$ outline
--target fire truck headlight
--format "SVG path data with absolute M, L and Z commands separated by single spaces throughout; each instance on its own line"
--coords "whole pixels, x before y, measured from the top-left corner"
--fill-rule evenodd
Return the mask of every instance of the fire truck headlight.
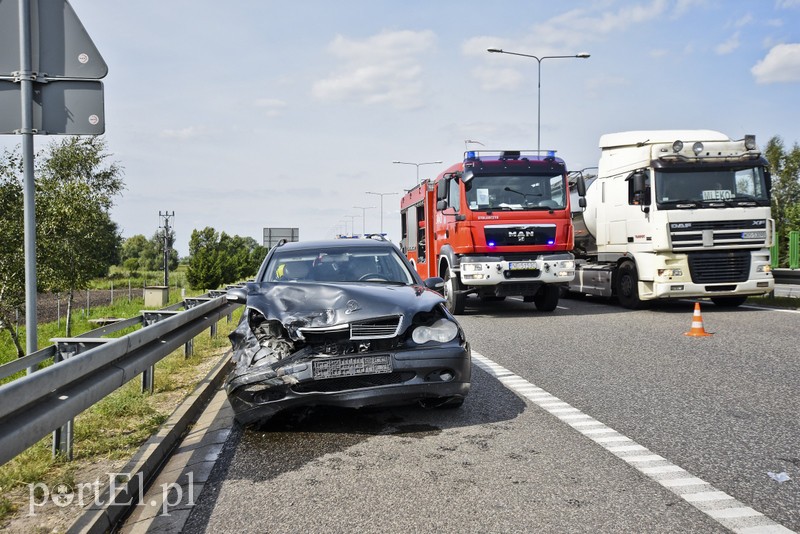
M 574 260 L 566 260 L 561 262 L 560 266 L 564 269 L 573 269 L 575 268 L 575 264 Z
M 483 265 L 478 263 L 462 263 L 461 270 L 466 273 L 470 273 L 484 270 L 483 269 Z

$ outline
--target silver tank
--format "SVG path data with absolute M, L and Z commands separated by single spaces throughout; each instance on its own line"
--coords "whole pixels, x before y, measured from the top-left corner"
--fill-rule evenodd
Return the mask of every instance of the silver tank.
M 582 209 L 579 205 L 579 198 L 577 192 L 574 188 L 571 191 L 571 204 L 572 220 L 574 229 L 575 243 L 573 253 L 579 258 L 589 256 L 593 256 L 597 254 L 597 246 L 595 237 L 596 233 L 596 207 L 599 200 L 600 186 L 593 186 L 597 181 L 597 176 L 586 179 L 586 201 L 587 207 Z

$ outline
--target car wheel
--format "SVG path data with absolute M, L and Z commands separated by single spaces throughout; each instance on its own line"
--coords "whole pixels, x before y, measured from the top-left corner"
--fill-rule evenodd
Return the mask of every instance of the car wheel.
M 444 272 L 444 278 L 445 282 L 444 287 L 444 295 L 446 302 L 446 307 L 452 314 L 456 315 L 463 314 L 465 306 L 466 295 L 459 292 L 462 288 L 462 287 L 457 277 L 452 275 L 449 269 Z
M 560 288 L 557 286 L 547 284 L 542 286 L 533 298 L 533 302 L 538 310 L 548 312 L 555 310 L 559 300 L 560 292 Z
M 616 292 L 619 303 L 624 307 L 630 309 L 641 309 L 643 304 L 638 295 L 638 275 L 634 262 L 626 261 L 619 266 L 616 275 Z
M 731 307 L 729 308 L 737 307 L 745 303 L 748 297 L 746 296 L 732 296 L 728 297 L 712 297 L 711 299 L 713 303 L 717 306 L 722 307 Z

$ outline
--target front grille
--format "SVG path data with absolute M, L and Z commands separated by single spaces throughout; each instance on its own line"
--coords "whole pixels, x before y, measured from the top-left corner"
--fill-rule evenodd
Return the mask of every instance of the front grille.
M 690 273 L 693 282 L 702 284 L 713 283 L 737 283 L 747 281 L 750 270 L 750 253 L 746 251 L 730 251 L 728 252 L 703 252 L 689 253 L 688 258 Z
M 414 372 L 394 372 L 383 374 L 346 377 L 327 379 L 315 382 L 294 385 L 291 389 L 298 393 L 327 392 L 334 392 L 398 384 L 405 382 L 412 379 L 416 376 Z
M 767 221 L 763 219 L 757 220 L 713 221 L 683 222 L 673 222 L 669 224 L 670 237 L 673 250 L 677 251 L 700 250 L 715 246 L 724 246 L 728 248 L 750 248 L 766 246 L 768 239 Z
M 390 338 L 397 336 L 401 321 L 401 316 L 393 316 L 350 324 L 350 339 L 354 340 Z

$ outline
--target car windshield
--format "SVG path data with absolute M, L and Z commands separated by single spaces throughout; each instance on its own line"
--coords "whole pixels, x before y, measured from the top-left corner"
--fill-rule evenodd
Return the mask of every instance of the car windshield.
M 465 185 L 467 204 L 470 210 L 474 211 L 493 210 L 518 210 L 561 209 L 565 208 L 566 202 L 564 192 L 564 177 L 558 173 L 554 175 L 477 175 Z
M 272 257 L 263 275 L 263 281 L 272 282 L 315 282 L 355 282 L 413 284 L 415 280 L 400 255 L 388 247 L 331 247 L 300 250 L 278 251 Z
M 769 205 L 763 169 L 758 167 L 709 170 L 696 170 L 688 172 L 662 171 L 656 172 L 656 201 L 663 207 L 690 205 L 701 207 L 717 204 L 750 205 L 754 203 L 761 205 Z

